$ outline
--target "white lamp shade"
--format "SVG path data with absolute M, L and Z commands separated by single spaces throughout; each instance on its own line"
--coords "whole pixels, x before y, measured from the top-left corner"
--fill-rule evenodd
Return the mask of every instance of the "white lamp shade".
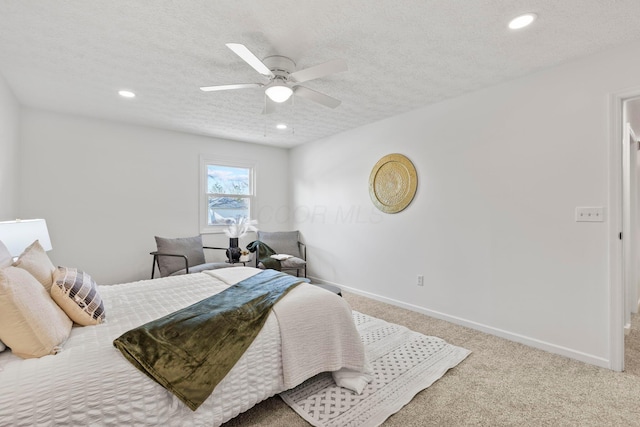
M 20 220 L 0 222 L 0 239 L 8 249 L 12 256 L 19 256 L 27 246 L 31 245 L 35 240 L 39 240 L 39 242 L 45 251 L 50 251 L 52 247 L 45 219 L 30 219 L 28 220 Z
M 277 103 L 281 103 L 286 101 L 290 98 L 293 93 L 292 89 L 286 86 L 280 85 L 272 85 L 265 90 L 266 95 L 273 101 Z

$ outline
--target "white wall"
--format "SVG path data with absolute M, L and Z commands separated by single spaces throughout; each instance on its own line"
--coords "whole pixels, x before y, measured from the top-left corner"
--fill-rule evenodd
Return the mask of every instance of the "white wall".
M 301 230 L 308 245 L 311 276 L 447 319 L 606 367 L 609 358 L 608 223 L 575 223 L 574 214 L 576 206 L 604 206 L 608 204 L 609 94 L 640 85 L 639 43 L 549 69 L 524 78 L 295 148 L 292 152 L 292 201 L 297 211 L 293 226 Z M 375 211 L 368 195 L 369 172 L 380 157 L 396 152 L 407 155 L 417 167 L 419 183 L 415 200 L 404 212 L 391 215 Z M 425 275 L 424 287 L 416 286 L 416 275 Z
M 640 98 L 636 98 L 627 102 L 625 106 L 626 108 L 625 114 L 626 118 L 630 124 L 637 136 L 640 131 Z
M 634 134 L 637 139 L 640 134 L 640 98 L 625 103 L 625 109 L 624 114 L 625 118 L 631 127 Z M 627 303 L 632 313 L 637 313 L 640 302 L 640 280 L 629 288 L 628 297 L 630 299 Z M 636 167 L 635 174 L 638 179 L 636 183 L 636 189 L 640 189 L 640 156 L 638 156 L 636 151 Z M 640 251 L 637 250 L 638 247 L 640 247 L 640 243 L 636 243 L 636 270 L 639 274 L 635 277 L 640 277 Z M 636 224 L 640 224 L 640 211 L 637 204 L 634 206 L 636 217 Z M 636 202 L 640 199 L 640 195 L 637 195 Z M 636 235 L 640 235 L 639 231 Z
M 219 156 L 224 159 L 240 159 L 256 162 L 259 222 L 263 229 L 287 228 L 288 224 L 277 223 L 272 212 L 288 204 L 288 152 L 283 149 L 96 120 L 29 109 L 24 109 L 22 119 L 19 213 L 25 218 L 38 217 L 46 218 L 53 246 L 50 256 L 56 264 L 84 269 L 101 285 L 150 278 L 152 258 L 148 252 L 155 250 L 154 236 L 185 237 L 199 234 L 199 185 L 200 155 Z M 205 244 L 228 247 L 228 238 L 222 234 L 205 236 Z M 210 258 L 224 260 L 224 253 L 216 251 Z M 247 236 L 241 243 L 248 243 L 253 236 Z
M 0 75 L 0 187 L 0 221 L 7 220 L 12 220 L 16 218 L 18 214 L 17 207 L 17 170 L 19 139 L 19 119 L 20 111 L 18 103 L 15 97 L 3 78 Z

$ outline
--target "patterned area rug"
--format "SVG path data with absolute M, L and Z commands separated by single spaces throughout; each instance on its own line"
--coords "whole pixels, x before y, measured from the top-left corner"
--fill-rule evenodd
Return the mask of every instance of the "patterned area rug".
M 448 369 L 454 367 L 467 357 L 471 352 L 463 348 L 454 346 L 439 338 L 423 335 L 396 324 L 389 323 L 354 311 L 353 317 L 365 346 L 366 353 L 374 372 L 374 380 L 365 387 L 361 395 L 336 385 L 330 373 L 320 374 L 306 381 L 297 387 L 280 394 L 281 398 L 302 417 L 314 426 L 323 427 L 368 426 L 378 426 L 409 402 L 419 392 L 428 387 L 444 375 Z

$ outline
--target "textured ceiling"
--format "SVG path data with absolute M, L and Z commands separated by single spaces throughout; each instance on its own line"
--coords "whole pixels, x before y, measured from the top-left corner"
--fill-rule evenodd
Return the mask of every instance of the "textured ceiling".
M 0 0 L 0 71 L 22 105 L 38 108 L 219 137 L 285 147 L 298 145 L 468 92 L 522 76 L 568 60 L 640 39 L 636 24 L 640 13 L 640 0 L 416 0 L 384 1 L 361 0 L 231 1 L 151 0 Z M 291 57 L 300 69 L 338 58 L 347 59 L 349 71 L 303 84 L 342 100 L 341 106 L 333 110 L 305 99 L 296 99 L 294 105 L 273 115 L 261 115 L 265 97 L 261 88 L 221 92 L 200 92 L 199 86 L 235 83 L 264 82 L 256 72 L 224 46 L 229 42 L 243 43 L 259 58 L 277 54 Z M 539 17 L 532 27 L 515 32 L 507 29 L 508 19 L 525 12 L 536 12 Z M 278 119 L 293 124 L 294 134 L 277 130 L 273 126 Z M 118 89 L 131 89 L 138 96 L 129 101 L 116 95 Z

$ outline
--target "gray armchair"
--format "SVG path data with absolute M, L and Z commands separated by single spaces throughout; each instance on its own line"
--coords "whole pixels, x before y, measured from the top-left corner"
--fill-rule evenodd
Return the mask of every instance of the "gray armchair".
M 293 256 L 280 262 L 281 271 L 286 272 L 296 271 L 296 276 L 300 276 L 300 271 L 306 279 L 306 269 L 307 265 L 306 256 L 306 247 L 303 243 L 299 241 L 299 230 L 287 232 L 273 232 L 257 231 L 257 244 L 263 243 L 271 248 L 278 254 L 285 254 Z M 263 264 L 259 261 L 258 256 L 256 256 L 256 267 L 261 268 L 265 268 Z M 259 247 L 257 253 L 259 253 Z
M 157 265 L 161 277 L 173 276 L 200 272 L 206 270 L 210 270 L 235 266 L 235 264 L 220 262 L 207 263 L 205 259 L 204 249 L 226 250 L 226 248 L 203 246 L 202 238 L 199 234 L 198 236 L 185 238 L 164 238 L 155 236 L 157 251 L 150 252 L 153 257 L 152 272 L 151 277 L 153 280 L 156 266 Z

